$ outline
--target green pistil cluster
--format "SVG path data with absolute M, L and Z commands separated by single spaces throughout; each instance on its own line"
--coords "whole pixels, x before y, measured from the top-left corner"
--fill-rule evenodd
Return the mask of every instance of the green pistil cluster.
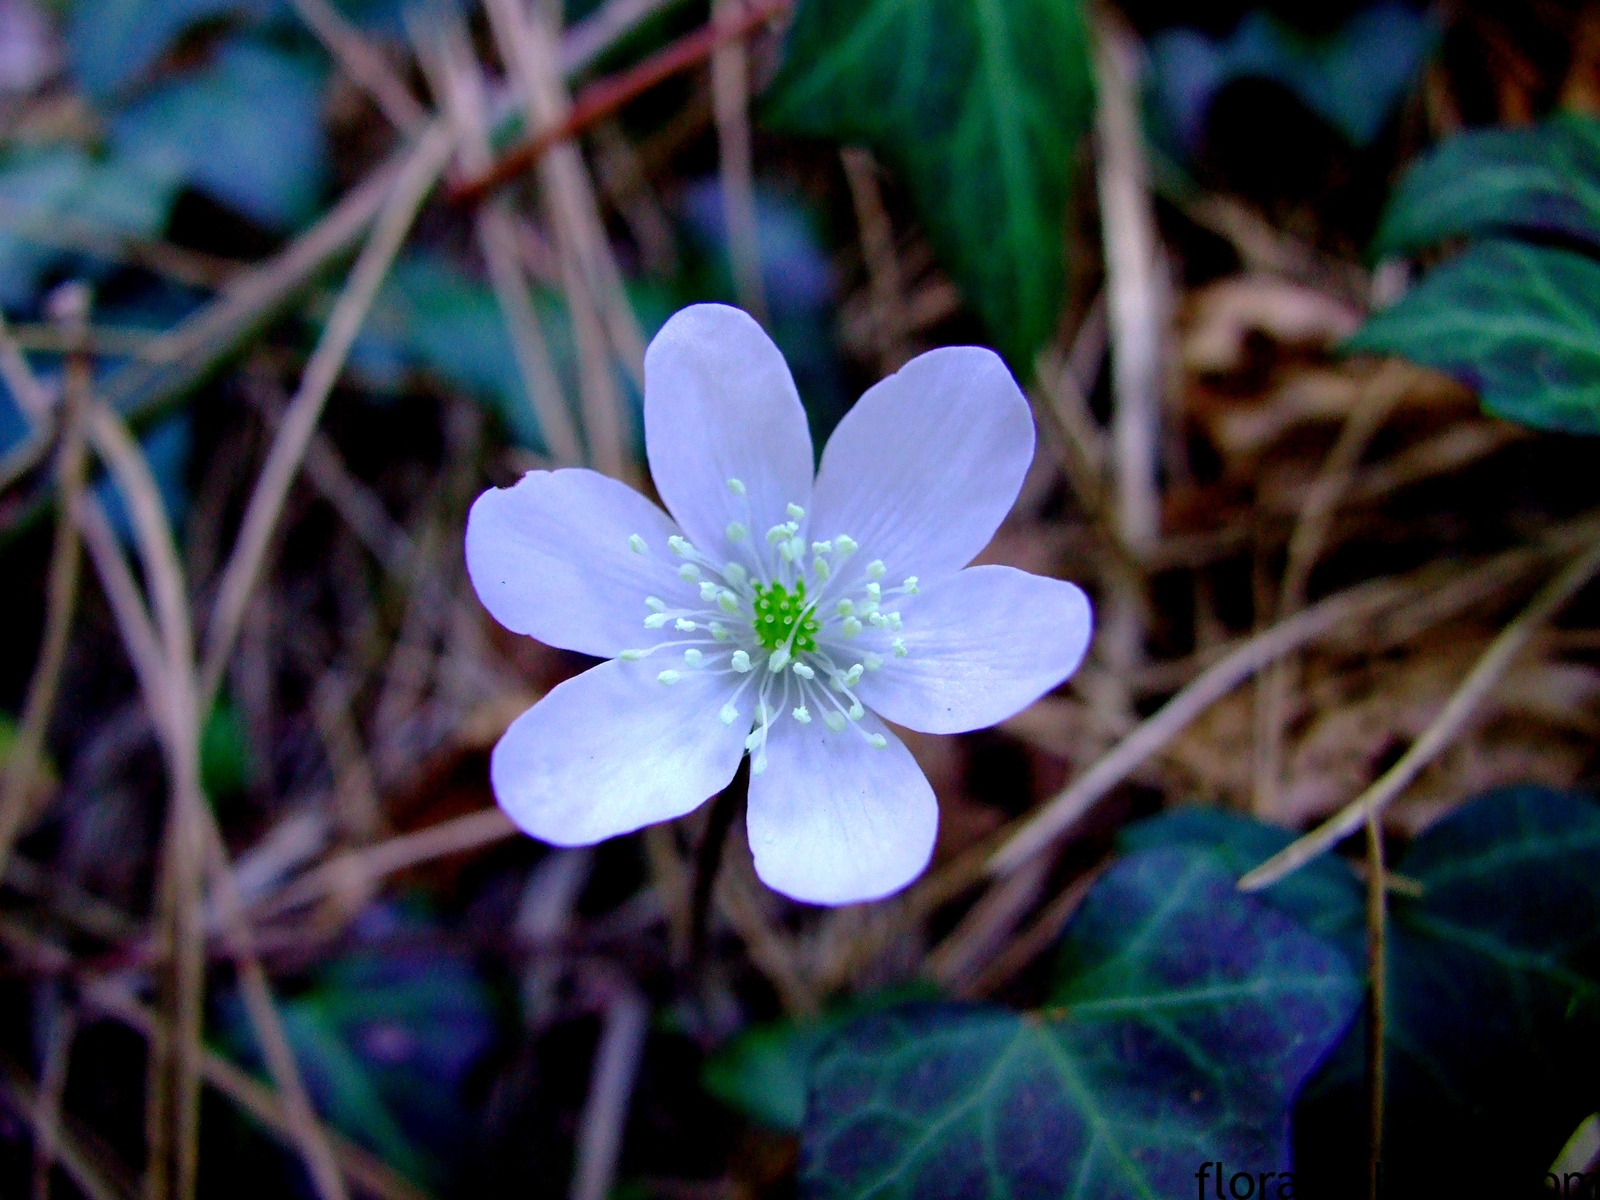
M 787 644 L 792 654 L 817 651 L 815 636 L 821 627 L 813 613 L 806 612 L 805 585 L 803 580 L 796 580 L 793 593 L 780 583 L 755 586 L 754 614 L 754 630 L 762 646 L 771 651 Z

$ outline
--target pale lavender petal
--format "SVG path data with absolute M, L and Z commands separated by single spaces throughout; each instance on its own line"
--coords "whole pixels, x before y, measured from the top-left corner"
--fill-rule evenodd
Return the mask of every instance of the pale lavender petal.
M 865 705 L 900 725 L 928 733 L 950 734 L 990 726 L 1011 716 L 1063 681 L 1076 669 L 1088 645 L 1092 623 L 1088 599 L 1076 585 L 993 564 L 966 569 L 907 598 L 900 604 L 906 657 L 887 653 L 881 668 L 862 675 L 857 691 Z
M 932 789 L 904 744 L 869 712 L 862 722 L 835 732 L 816 720 L 804 727 L 786 715 L 773 727 L 768 739 L 766 769 L 750 781 L 746 828 L 758 876 L 770 887 L 796 899 L 817 904 L 839 905 L 875 899 L 899 890 L 920 874 L 931 858 L 939 814 Z M 870 746 L 864 734 L 884 737 L 882 749 Z
M 861 545 L 865 559 L 882 558 L 893 583 L 910 574 L 929 582 L 964 567 L 984 548 L 1015 501 L 1035 449 L 1031 410 L 1001 358 L 978 347 L 948 347 L 924 353 L 867 391 L 841 421 L 825 448 L 813 495 L 809 536 L 825 540 L 846 533 Z
M 645 629 L 646 596 L 655 595 L 674 608 L 700 608 L 697 592 L 675 573 L 680 564 L 666 542 L 679 528 L 656 505 L 620 482 L 586 469 L 529 472 L 513 488 L 488 490 L 477 498 L 468 517 L 465 545 L 468 572 L 481 602 L 501 625 L 557 647 L 607 658 L 663 639 Z M 638 554 L 629 544 L 634 534 L 643 539 L 647 552 Z
M 719 562 L 742 557 L 726 533 L 730 521 L 746 525 L 754 545 L 765 546 L 763 536 L 770 527 L 788 521 L 787 504 L 809 505 L 814 462 L 806 417 L 783 355 L 756 322 L 740 309 L 703 303 L 678 311 L 658 332 L 646 352 L 644 416 L 648 457 L 656 489 L 693 544 Z M 748 491 L 743 498 L 730 492 L 728 481 L 737 478 Z
M 737 685 L 727 676 L 689 670 L 658 657 L 636 662 L 617 660 L 602 664 L 558 686 L 512 723 L 492 752 L 490 771 L 495 798 L 520 829 L 556 845 L 585 845 L 688 813 L 729 783 L 742 756 L 747 723 L 724 724 L 717 714 Z M 658 682 L 659 671 L 678 667 L 682 677 L 671 685 Z

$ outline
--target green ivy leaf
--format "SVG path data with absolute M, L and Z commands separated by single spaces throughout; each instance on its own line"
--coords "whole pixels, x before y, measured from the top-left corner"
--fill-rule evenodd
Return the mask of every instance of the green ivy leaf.
M 1389 201 L 1374 243 L 1375 255 L 1416 252 L 1450 237 L 1495 235 L 1518 231 L 1563 237 L 1600 247 L 1600 120 L 1564 113 L 1532 128 L 1474 131 L 1444 141 L 1410 168 Z
M 1384 1163 L 1386 1190 L 1396 1195 L 1531 1195 L 1575 1125 L 1600 1106 L 1600 807 L 1589 796 L 1521 786 L 1484 794 L 1418 836 L 1395 868 L 1424 887 L 1420 898 L 1396 894 L 1390 899 L 1388 1073 Z M 1362 1038 L 1358 1028 L 1310 1085 L 1297 1113 L 1296 1157 L 1313 1197 L 1357 1194 L 1366 1120 Z
M 1375 314 L 1343 348 L 1348 352 L 1389 353 L 1448 372 L 1480 392 L 1485 408 L 1497 415 L 1539 428 L 1585 434 L 1600 433 L 1600 263 L 1568 250 L 1499 240 L 1477 244 L 1438 268 L 1392 306 Z
M 1074 0 L 801 0 L 788 40 L 784 65 L 771 90 L 764 120 L 775 130 L 867 144 L 903 179 L 936 251 L 1013 365 L 1025 372 L 1057 320 L 1064 275 L 1062 244 L 1077 147 L 1091 114 L 1091 80 L 1084 20 Z
M 867 1017 L 847 1025 L 816 1059 L 802 1145 L 802 1194 L 817 1200 L 888 1200 L 899 1197 L 1161 1197 L 1191 1194 L 1201 1162 L 1223 1160 L 1231 1171 L 1282 1172 L 1288 1169 L 1288 1107 L 1301 1081 L 1349 1023 L 1358 989 L 1345 955 L 1265 904 L 1239 893 L 1210 850 L 1174 845 L 1137 854 L 1112 867 L 1095 885 L 1067 932 L 1054 999 L 1060 1006 L 1032 1016 L 986 1006 L 914 1005 Z

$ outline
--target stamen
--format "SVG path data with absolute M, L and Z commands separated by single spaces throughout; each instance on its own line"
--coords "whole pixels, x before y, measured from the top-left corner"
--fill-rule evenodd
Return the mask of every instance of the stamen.
M 846 686 L 854 686 L 859 680 L 863 674 L 864 668 L 863 664 L 858 662 L 850 667 L 844 674 L 843 678 Z
M 734 652 L 730 664 L 734 670 L 740 673 L 745 673 L 751 671 L 751 661 L 747 652 L 741 649 Z
M 669 618 L 668 614 L 659 612 L 649 616 L 644 619 L 644 624 L 646 628 L 654 630 L 663 628 Z
M 797 722 L 804 725 L 811 723 L 812 718 L 806 706 L 802 705 L 792 710 L 792 715 Z
M 729 540 L 736 543 L 744 541 L 748 535 L 748 530 L 741 522 L 733 521 L 728 524 L 725 531 Z
M 896 657 L 906 657 L 908 652 L 903 638 L 897 637 L 891 640 L 891 647 Z
M 918 581 L 918 577 L 914 575 L 906 578 L 902 586 L 902 590 L 907 594 L 918 594 L 919 590 Z
M 755 750 L 761 743 L 762 732 L 759 728 L 752 731 L 746 738 L 744 743 L 746 750 L 751 751 Z
M 684 651 L 684 659 L 687 665 L 691 668 L 697 669 L 702 667 L 704 661 L 702 652 L 697 649 L 691 648 Z
M 876 628 L 883 628 L 887 626 L 888 622 L 887 618 L 881 612 L 873 612 L 868 616 L 869 623 Z
M 903 622 L 899 612 L 892 612 L 887 615 L 888 628 L 892 631 L 898 633 L 903 627 Z
M 887 743 L 887 739 L 881 734 L 869 734 L 867 737 L 868 744 L 875 749 L 882 749 L 886 747 Z
M 720 642 L 729 640 L 731 636 L 728 630 L 720 622 L 712 621 L 707 624 L 708 629 L 716 640 Z
M 882 665 L 884 660 L 880 655 L 873 653 L 869 653 L 864 656 L 863 662 L 868 671 L 877 671 Z
M 812 680 L 815 676 L 815 670 L 808 665 L 802 662 L 796 662 L 793 668 L 794 673 L 801 678 L 807 680 Z
M 714 601 L 718 598 L 719 590 L 716 584 L 708 580 L 703 580 L 700 585 L 699 593 L 702 600 L 709 602 Z
M 719 718 L 723 724 L 731 726 L 738 716 L 738 710 L 731 702 L 725 704 L 719 711 Z
M 843 731 L 846 727 L 848 722 L 844 715 L 836 711 L 829 711 L 823 715 L 823 721 L 827 728 L 836 733 Z
M 640 554 L 645 554 L 648 550 L 647 544 L 641 536 L 636 533 L 629 536 L 629 545 L 634 552 Z
M 638 649 L 627 649 L 620 652 L 619 657 L 622 661 L 634 662 L 642 660 L 646 655 L 646 651 Z
M 726 482 L 729 489 L 733 494 L 741 496 L 745 495 L 747 490 L 745 484 L 737 478 L 730 477 Z
M 698 625 L 694 621 L 684 618 L 678 618 L 674 623 L 677 630 L 684 632 L 691 632 L 697 629 Z
M 673 535 L 668 538 L 668 543 L 673 552 L 680 557 L 690 557 L 693 552 L 693 548 L 686 538 L 679 535 Z
M 660 598 L 653 596 L 646 596 L 645 603 L 647 607 L 656 613 L 662 613 L 665 609 L 665 604 Z
M 686 581 L 692 582 L 700 578 L 701 573 L 698 567 L 691 563 L 685 563 L 679 568 L 678 575 Z
M 779 546 L 779 552 L 785 561 L 792 563 L 796 560 L 796 554 L 794 548 L 796 539 L 783 541 Z
M 680 673 L 675 670 L 667 669 L 658 674 L 658 682 L 667 685 L 671 685 L 677 683 L 681 678 Z
M 747 578 L 747 574 L 743 566 L 737 563 L 730 562 L 724 567 L 723 574 L 725 579 L 737 586 L 743 585 Z
M 813 572 L 822 580 L 827 580 L 831 573 L 828 563 L 821 557 L 816 557 L 813 561 L 812 566 Z
M 841 599 L 836 606 L 836 611 L 840 616 L 847 617 L 854 615 L 855 609 L 854 603 L 848 599 Z
M 871 582 L 866 585 L 866 591 L 871 601 L 875 603 L 881 602 L 881 585 L 875 582 Z M 869 567 L 869 574 L 871 569 Z
M 848 534 L 841 534 L 832 539 L 834 547 L 841 556 L 848 556 L 859 550 L 859 545 Z
M 788 663 L 792 657 L 790 651 L 785 647 L 780 646 L 770 655 L 767 664 L 768 671 L 774 673 L 781 672 Z
M 819 555 L 823 555 L 830 554 L 833 549 L 832 543 L 828 541 L 817 541 L 812 543 L 811 549 L 814 554 Z
M 842 624 L 842 631 L 844 636 L 848 639 L 853 639 L 861 633 L 862 629 L 862 624 L 855 616 L 850 616 L 845 618 Z
M 805 552 L 804 540 L 798 537 L 793 537 L 788 544 L 788 556 L 791 561 L 796 561 L 802 557 Z
M 848 716 L 851 721 L 860 721 L 864 715 L 864 709 L 860 701 L 856 699 L 848 711 Z
M 788 539 L 791 535 L 786 523 L 772 526 L 766 533 L 766 540 L 771 544 L 775 545 Z
M 869 564 L 865 571 L 870 579 L 881 579 L 886 573 L 886 567 L 882 560 L 878 559 Z
M 803 518 L 805 514 L 805 510 L 797 504 L 791 502 L 787 506 L 786 510 L 788 514 L 792 519 L 797 521 Z
M 758 776 L 764 772 L 767 766 L 767 759 L 764 753 L 756 754 L 752 759 L 751 768 L 751 775 Z

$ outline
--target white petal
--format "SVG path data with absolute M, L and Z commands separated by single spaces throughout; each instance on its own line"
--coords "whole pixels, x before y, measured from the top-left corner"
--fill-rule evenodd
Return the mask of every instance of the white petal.
M 741 556 L 725 534 L 730 521 L 747 525 L 754 545 L 764 546 L 765 531 L 788 520 L 787 504 L 809 506 L 814 458 L 805 414 L 783 355 L 756 322 L 740 309 L 703 303 L 678 311 L 659 331 L 646 350 L 644 416 L 648 457 L 657 491 L 692 543 L 721 562 Z M 728 480 L 738 479 L 748 491 L 743 499 L 729 491 Z
M 891 721 L 922 732 L 946 734 L 990 726 L 1015 714 L 1068 677 L 1082 660 L 1093 627 L 1088 599 L 1076 585 L 993 564 L 966 569 L 906 599 L 901 608 L 906 657 L 886 656 L 880 669 L 862 676 L 857 691 L 864 703 Z
M 613 657 L 625 649 L 647 646 L 663 639 L 645 629 L 646 597 L 654 594 L 673 607 L 701 608 L 696 592 L 675 573 L 679 564 L 666 543 L 679 529 L 658 507 L 620 482 L 586 469 L 529 472 L 513 488 L 487 490 L 472 504 L 464 543 L 469 576 L 482 603 L 501 625 L 551 645 L 601 657 Z M 632 534 L 643 538 L 648 552 L 636 553 L 629 545 Z
M 876 899 L 899 890 L 920 874 L 932 855 L 939 813 L 932 789 L 904 744 L 869 712 L 862 721 L 837 733 L 818 722 L 803 726 L 786 717 L 773 726 L 768 742 L 766 770 L 750 780 L 746 828 L 758 875 L 770 888 L 810 903 L 837 905 Z M 862 733 L 882 735 L 887 743 L 880 749 L 870 747 Z
M 824 450 L 814 492 L 809 535 L 822 540 L 846 533 L 863 547 L 863 558 L 882 558 L 893 582 L 913 573 L 928 582 L 961 569 L 985 547 L 1014 502 L 1034 453 L 1034 430 L 1030 408 L 1002 360 L 992 352 L 978 347 L 949 347 L 926 352 L 868 390 L 840 422 Z
M 666 664 L 650 658 L 636 663 L 619 660 L 601 664 L 558 686 L 513 722 L 494 749 L 490 764 L 492 788 L 500 805 L 523 831 L 558 846 L 590 844 L 689 812 L 729 783 L 743 754 L 744 726 L 723 724 L 717 712 L 736 686 L 728 677 L 682 669 L 678 683 L 662 685 L 656 677 Z

